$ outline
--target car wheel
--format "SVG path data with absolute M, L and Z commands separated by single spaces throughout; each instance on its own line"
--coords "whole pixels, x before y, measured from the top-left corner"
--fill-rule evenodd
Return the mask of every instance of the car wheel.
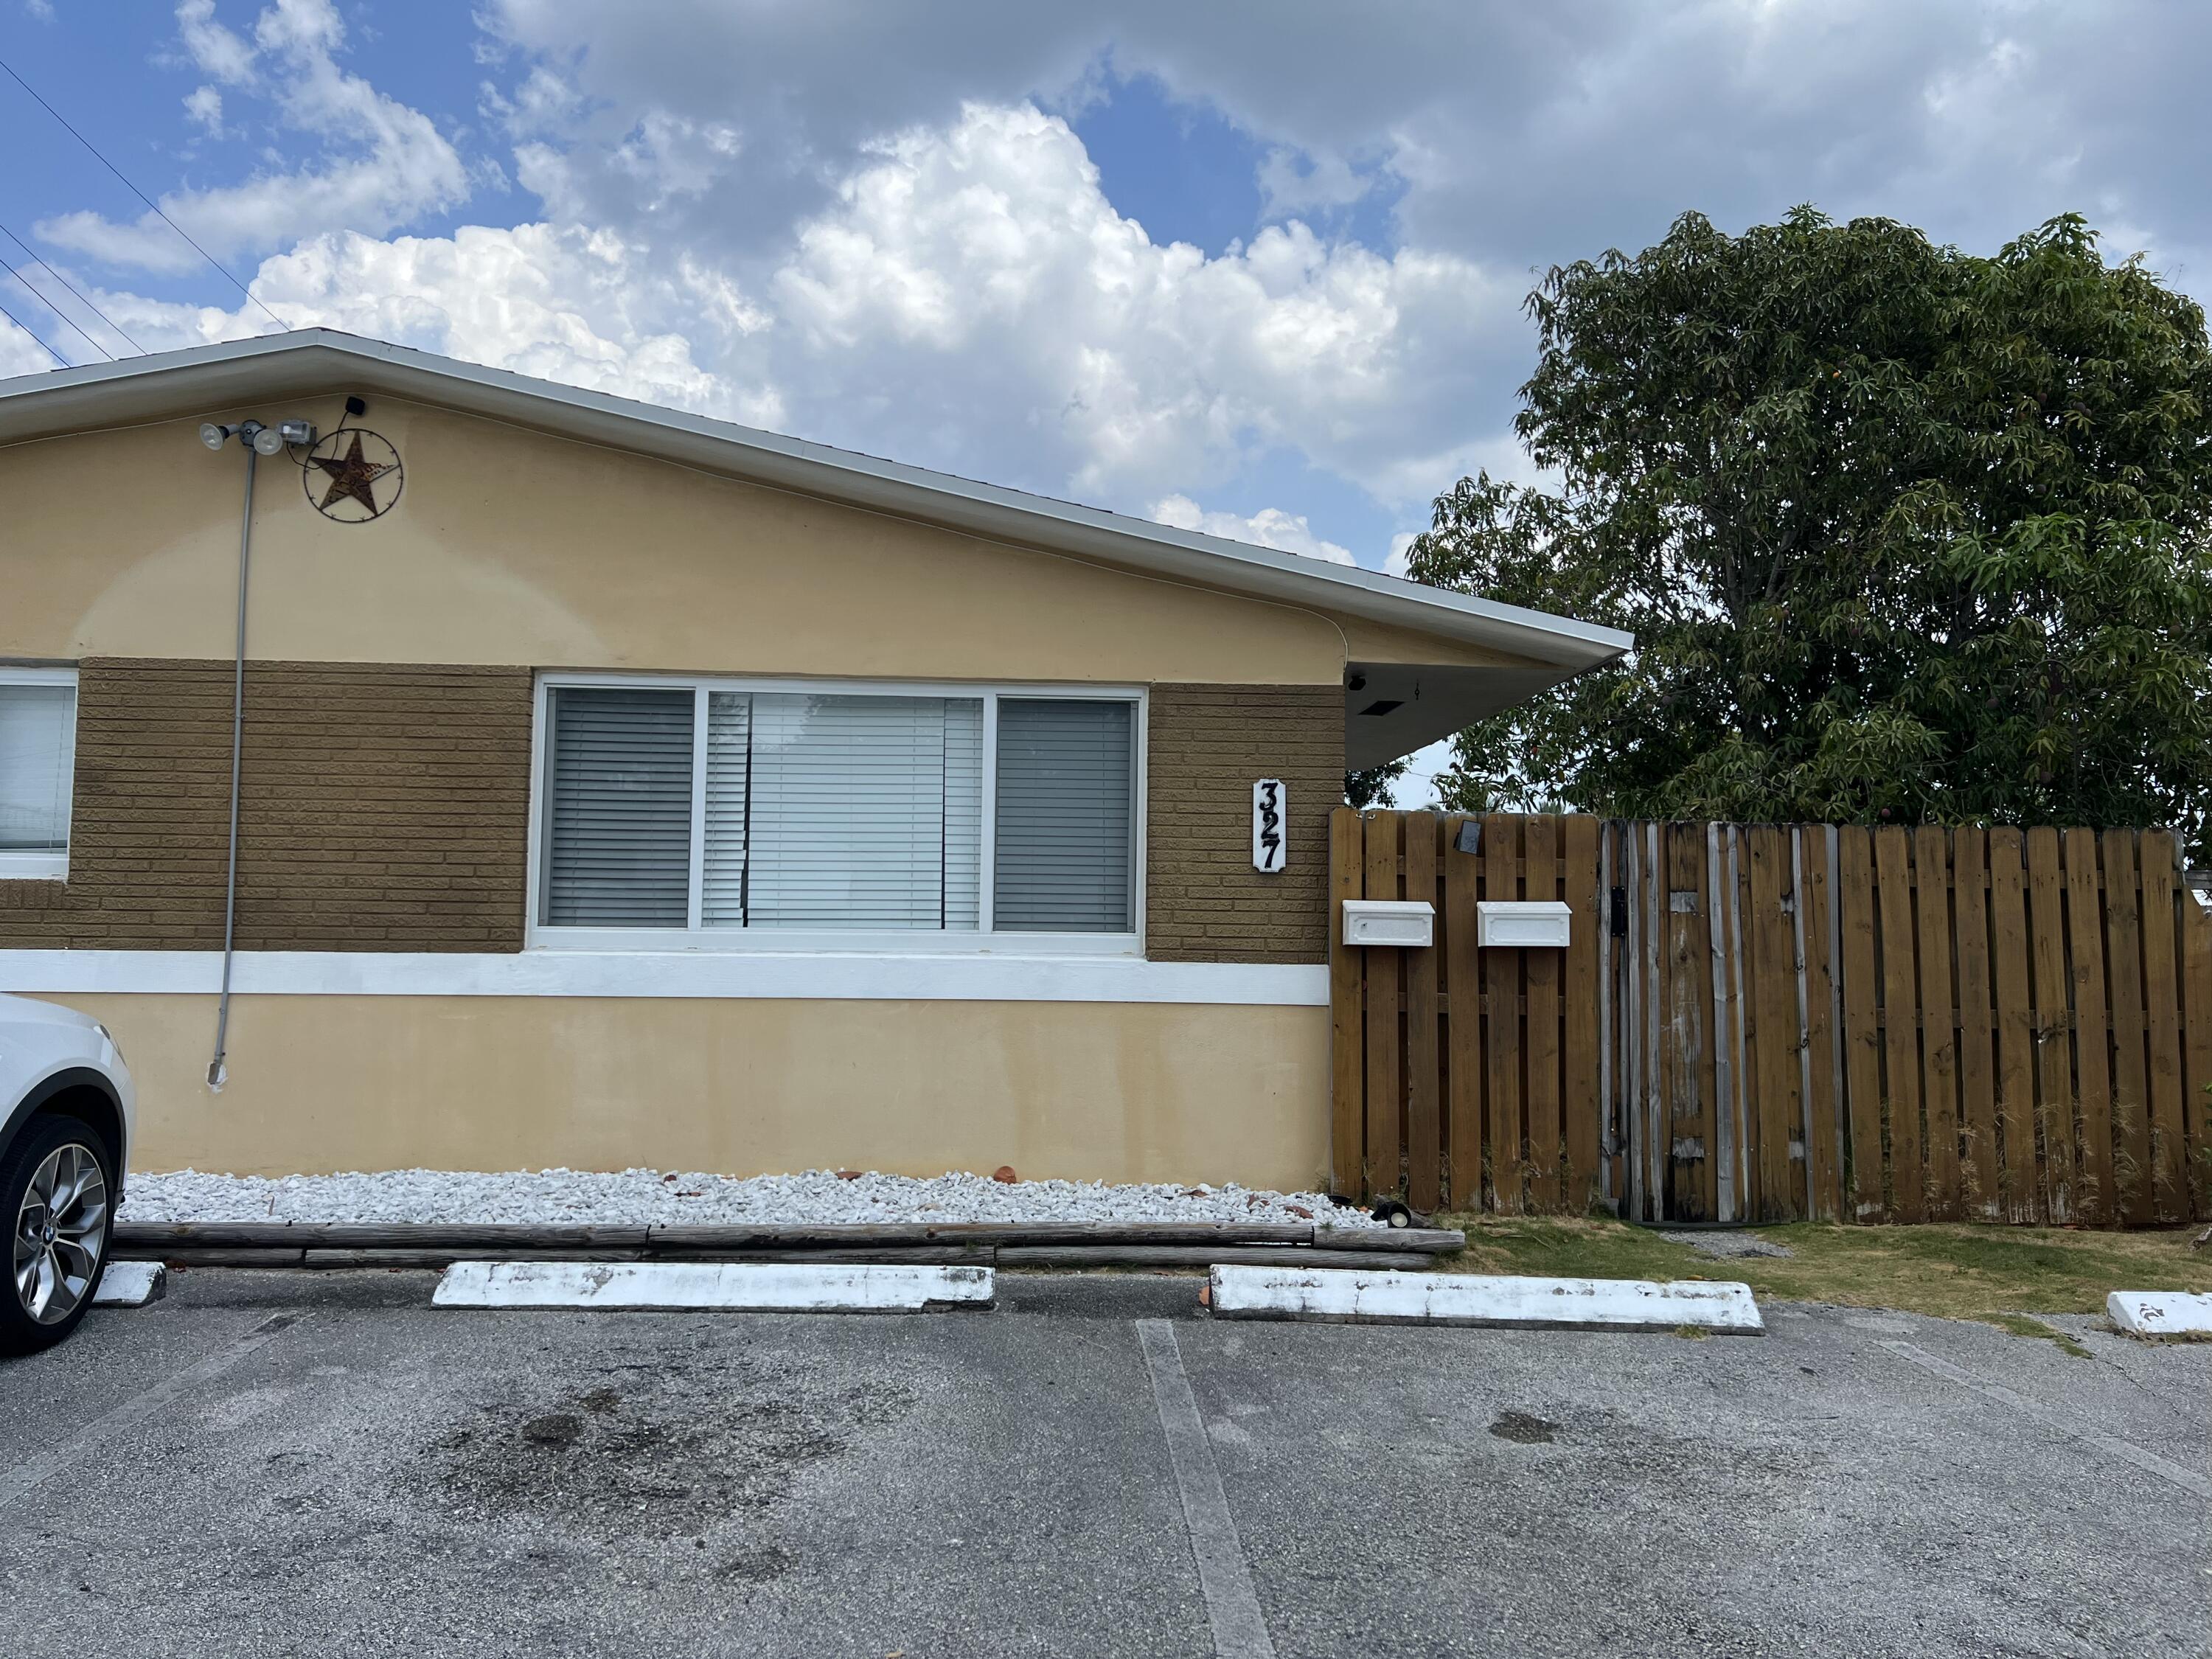
M 0 1157 L 0 1218 L 9 1226 L 9 1289 L 0 1295 L 0 1353 L 24 1353 L 51 1346 L 70 1334 L 89 1306 L 106 1263 L 111 1224 L 112 1157 L 99 1134 L 74 1117 L 43 1115 L 32 1119 Z

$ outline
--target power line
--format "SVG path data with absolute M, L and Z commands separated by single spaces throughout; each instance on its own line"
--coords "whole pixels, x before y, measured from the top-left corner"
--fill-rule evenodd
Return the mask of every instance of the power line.
M 76 331 L 107 361 L 115 362 L 114 356 L 52 302 L 49 298 L 28 282 L 20 270 L 0 257 L 0 270 L 3 270 L 55 316 Z
M 3 307 L 0 307 L 0 318 L 3 318 L 40 344 L 59 366 L 64 368 L 72 367 L 59 353 Z
M 115 333 L 143 355 L 147 350 L 71 283 L 61 271 L 41 256 L 3 222 L 0 221 L 0 234 L 3 234 L 52 276 Z
M 250 301 L 282 328 L 289 326 L 230 271 L 210 254 L 126 176 L 19 75 L 4 59 L 0 59 L 0 70 L 4 70 L 12 79 L 151 210 Z

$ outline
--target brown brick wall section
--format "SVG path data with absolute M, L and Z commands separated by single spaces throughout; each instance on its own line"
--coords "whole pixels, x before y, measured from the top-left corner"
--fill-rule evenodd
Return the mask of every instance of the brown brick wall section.
M 1343 796 L 1344 693 L 1334 686 L 1161 684 L 1152 687 L 1148 726 L 1146 954 L 1157 960 L 1318 963 L 1327 960 L 1328 815 Z M 1261 875 L 1251 862 L 1251 785 L 1270 775 L 1284 780 L 1290 807 L 1287 867 L 1279 875 Z
M 519 951 L 524 921 L 532 677 L 528 668 L 251 662 L 247 665 L 237 943 L 246 950 Z M 220 949 L 226 843 L 233 668 L 229 662 L 104 659 L 82 664 L 69 882 L 0 882 L 0 948 Z

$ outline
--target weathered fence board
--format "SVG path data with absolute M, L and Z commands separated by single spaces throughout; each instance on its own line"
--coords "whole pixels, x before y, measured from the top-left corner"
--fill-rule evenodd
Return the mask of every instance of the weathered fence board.
M 1560 1103 L 1565 1162 L 1560 1206 L 1570 1212 L 1585 1212 L 1597 1195 L 1601 1114 L 1594 1108 L 1597 1085 L 1600 896 L 1596 876 L 1598 823 L 1593 817 L 1577 816 L 1561 819 L 1562 896 L 1571 910 L 1571 939 L 1564 963 L 1562 1095 Z
M 2155 1221 L 2172 1222 L 2185 1218 L 2189 1212 L 2184 1191 L 2183 1160 L 2180 963 L 2175 847 L 2169 832 L 2149 832 L 2142 837 L 2141 854 L 2141 898 L 2148 1055 L 2147 1070 L 2151 1163 L 2151 1215 Z
M 1803 1012 L 1809 1146 L 1808 1181 L 1813 1214 L 1817 1219 L 1835 1220 L 1840 1212 L 1842 1142 L 1838 1111 L 1843 1081 L 1834 961 L 1836 919 L 1832 899 L 1831 839 L 1824 826 L 1812 826 L 1799 831 L 1799 892 L 1804 896 L 1798 914 L 1800 947 L 1805 961 Z
M 1480 868 L 1476 859 L 1454 852 L 1460 836 L 1477 820 L 1447 818 L 1443 844 L 1444 902 L 1440 917 L 1445 982 L 1451 1006 L 1444 1043 L 1448 1076 L 1449 1196 L 1455 1207 L 1470 1210 L 1482 1207 L 1484 1048 L 1480 1014 L 1481 985 L 1475 922 Z
M 1990 830 L 1988 840 L 1991 937 L 1991 988 L 1995 1003 L 1996 1121 L 2002 1154 L 2002 1214 L 2007 1221 L 2027 1224 L 2044 1218 L 2039 1182 L 2034 1083 L 2034 1032 L 2027 923 L 2025 843 L 2018 829 L 1999 828 Z
M 1405 951 L 1407 1192 L 1409 1204 L 1424 1212 L 1436 1208 L 1441 1194 L 1443 1152 L 1439 1107 L 1443 1090 L 1439 1063 L 1439 951 L 1431 950 Z M 1404 896 L 1436 904 L 1440 897 L 1435 817 L 1423 812 L 1407 815 L 1404 825 Z
M 2055 828 L 2038 827 L 2027 831 L 2027 855 L 2030 878 L 2034 971 L 2034 1023 L 2039 1090 L 2036 1114 L 2044 1158 L 2045 1213 L 2051 1223 L 2063 1225 L 2077 1218 L 2079 1171 L 2074 1127 L 2076 1106 L 2071 1061 L 2072 1022 L 2059 836 Z
M 1871 840 L 1866 829 L 1844 825 L 1838 831 L 1840 876 L 1837 901 L 1842 921 L 1846 1088 L 1850 1140 L 1848 1216 L 1858 1219 L 1879 1218 L 1884 1212 L 1883 1177 L 1882 1030 L 1877 1018 L 1878 993 Z
M 2076 1139 L 2080 1158 L 2077 1171 L 2076 1206 L 2079 1219 L 2096 1224 L 2115 1218 L 2110 1042 L 2105 1036 L 2107 1028 L 2106 981 L 2096 834 L 2090 830 L 2068 830 L 2063 836 L 2069 935 L 2073 966 L 2074 1058 L 2077 1081 Z
M 1436 908 L 1432 949 L 1331 948 L 1334 1181 L 1344 1191 L 1402 1193 L 1416 1207 L 1578 1213 L 1595 1205 L 1648 1220 L 1941 1219 L 2153 1224 L 2212 1215 L 2212 915 L 2179 877 L 2173 838 L 2164 832 L 1606 823 L 1583 817 L 1359 813 L 1346 808 L 1333 819 L 1332 896 L 1424 899 Z M 1509 899 L 1564 900 L 1571 921 L 1565 950 L 1480 946 L 1478 906 Z
M 2196 1217 L 2212 1215 L 2212 909 L 2185 895 L 2180 903 L 2184 1008 L 2183 1184 Z

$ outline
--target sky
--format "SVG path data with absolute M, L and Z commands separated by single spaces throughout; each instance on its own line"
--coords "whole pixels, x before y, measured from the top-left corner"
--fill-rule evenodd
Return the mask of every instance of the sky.
M 1387 569 L 1460 475 L 1535 476 L 1510 428 L 1535 347 L 1523 300 L 1550 265 L 1652 243 L 1686 210 L 1733 233 L 1808 202 L 1836 216 L 1883 214 L 1977 252 L 2069 210 L 2201 299 L 2212 293 L 2212 124 L 2199 88 L 2212 64 L 2212 7 L 2176 0 L 1222 0 L 899 3 L 897 0 L 0 0 L 0 377 L 302 325 L 325 325 L 1326 559 Z M 1429 752 L 1399 799 L 1421 800 Z

